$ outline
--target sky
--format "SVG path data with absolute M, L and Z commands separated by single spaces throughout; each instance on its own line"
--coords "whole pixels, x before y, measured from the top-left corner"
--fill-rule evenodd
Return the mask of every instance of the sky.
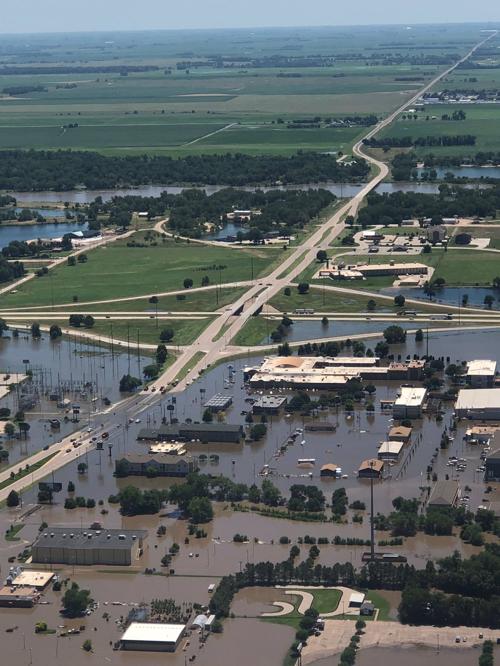
M 401 0 L 357 0 L 353 3 L 341 0 L 101 0 L 2 0 L 0 33 L 11 33 L 113 30 L 255 27 L 276 26 L 308 26 L 386 24 L 391 23 L 404 24 L 444 22 L 473 22 L 500 21 L 500 3 L 496 0 L 476 0 L 469 2 L 462 0 L 419 0 L 412 2 Z

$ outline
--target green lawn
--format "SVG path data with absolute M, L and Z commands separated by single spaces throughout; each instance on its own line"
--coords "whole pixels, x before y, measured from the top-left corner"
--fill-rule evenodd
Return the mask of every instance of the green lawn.
M 17 535 L 23 528 L 25 526 L 24 523 L 18 523 L 20 524 L 11 525 L 7 531 L 6 530 L 5 537 L 6 541 L 19 541 L 20 539 Z
M 286 296 L 283 291 L 271 300 L 270 304 L 279 310 L 293 316 L 294 310 L 304 308 L 311 308 L 317 311 L 350 312 L 367 312 L 367 307 L 368 297 L 364 297 L 354 294 L 350 295 L 341 293 L 336 293 L 327 289 L 323 290 L 320 288 L 311 288 L 307 294 L 300 294 L 296 287 L 290 287 L 291 291 L 291 296 Z M 390 300 L 380 300 L 377 307 L 376 312 L 389 312 L 394 311 Z M 323 280 L 326 286 L 334 286 L 333 281 Z
M 261 344 L 277 325 L 277 321 L 270 320 L 261 316 L 256 317 L 251 317 L 237 334 L 231 341 L 231 344 L 241 346 L 252 346 Z
M 1 482 L 0 483 L 0 489 L 7 487 L 16 481 L 23 478 L 28 475 L 34 472 L 44 465 L 58 453 L 52 453 L 39 461 L 29 466 L 25 466 L 23 467 L 18 464 L 14 464 L 12 467 L 12 472 L 16 466 L 18 471 L 14 473 L 13 477 L 11 479 L 10 477 Z
M 125 241 L 117 241 L 89 252 L 87 262 L 73 266 L 61 265 L 42 278 L 37 278 L 19 288 L 17 293 L 7 295 L 0 299 L 0 307 L 14 307 L 71 303 L 76 295 L 79 302 L 159 293 L 183 288 L 183 280 L 190 277 L 197 286 L 203 277 L 207 275 L 212 283 L 222 283 L 252 279 L 252 259 L 254 277 L 260 277 L 272 270 L 274 262 L 281 258 L 283 250 L 271 248 L 262 249 L 254 248 L 229 250 L 223 247 L 168 241 L 158 246 L 142 247 L 127 247 Z
M 206 354 L 200 351 L 195 353 L 191 359 L 185 364 L 177 374 L 175 379 L 180 382 L 185 378 L 190 371 L 198 362 L 202 360 L 205 355 Z

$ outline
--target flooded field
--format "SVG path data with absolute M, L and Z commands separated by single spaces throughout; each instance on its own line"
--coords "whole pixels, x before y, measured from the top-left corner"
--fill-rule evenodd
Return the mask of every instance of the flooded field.
M 490 309 L 496 310 L 500 310 L 500 291 L 496 289 L 491 288 L 468 286 L 462 287 L 444 287 L 437 290 L 431 301 L 422 288 L 410 287 L 393 287 L 382 289 L 381 293 L 393 295 L 401 294 L 407 298 L 416 299 L 426 302 L 432 302 L 461 307 L 463 302 L 463 298 L 467 297 L 467 307 L 485 308 L 484 300 L 485 296 L 493 296 L 494 300 Z
M 423 666 L 430 663 L 434 666 L 475 666 L 481 651 L 477 648 L 448 649 L 444 648 L 436 649 L 421 647 L 407 647 L 405 648 L 373 648 L 365 650 L 361 649 L 358 653 L 356 659 L 357 666 L 399 666 L 402 662 L 407 666 Z M 311 666 L 331 666 L 338 661 L 331 657 L 314 662 Z

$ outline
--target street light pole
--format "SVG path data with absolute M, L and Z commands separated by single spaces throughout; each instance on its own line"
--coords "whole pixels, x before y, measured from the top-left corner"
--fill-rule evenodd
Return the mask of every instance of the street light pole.
M 373 472 L 374 462 L 372 459 L 370 462 L 371 473 L 370 478 L 370 493 L 371 505 L 370 528 L 370 558 L 372 562 L 375 560 L 375 546 L 374 537 L 375 539 L 374 530 L 374 506 L 373 483 Z

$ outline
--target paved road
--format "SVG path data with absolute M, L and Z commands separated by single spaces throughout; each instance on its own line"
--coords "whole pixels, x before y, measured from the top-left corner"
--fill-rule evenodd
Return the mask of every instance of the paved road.
M 98 417 L 103 426 L 99 429 L 111 432 L 118 422 L 125 423 L 128 416 L 133 416 L 147 409 L 160 400 L 158 388 L 171 382 L 188 364 L 192 366 L 173 391 L 179 392 L 203 370 L 217 361 L 239 352 L 246 352 L 249 348 L 229 347 L 227 341 L 232 339 L 253 315 L 312 263 L 319 249 L 327 249 L 344 228 L 343 221 L 347 215 L 355 215 L 364 198 L 385 178 L 389 170 L 386 164 L 364 153 L 362 139 L 353 147 L 353 153 L 365 159 L 374 166 L 377 174 L 350 200 L 338 210 L 297 248 L 287 252 L 281 265 L 259 283 L 250 284 L 248 291 L 233 303 L 231 311 L 222 313 L 206 328 L 195 342 L 184 350 L 176 360 L 150 388 L 148 392 L 126 399 Z M 57 455 L 33 475 L 29 475 L 0 491 L 0 502 L 12 488 L 18 490 L 45 476 L 85 452 L 85 448 L 92 445 L 88 439 L 89 435 L 83 431 L 76 435 L 86 442 L 78 448 L 66 453 L 67 439 L 53 445 L 49 450 L 23 461 L 31 463 L 53 451 L 57 451 Z M 364 139 L 371 138 L 388 125 L 403 111 L 415 102 L 420 96 L 473 54 L 475 50 L 498 33 L 492 32 L 457 63 L 440 74 L 394 112 L 375 126 L 365 135 Z M 381 333 L 363 334 L 362 338 L 375 337 Z M 200 352 L 204 354 L 202 359 L 197 362 Z M 81 248 L 75 255 L 86 250 Z

